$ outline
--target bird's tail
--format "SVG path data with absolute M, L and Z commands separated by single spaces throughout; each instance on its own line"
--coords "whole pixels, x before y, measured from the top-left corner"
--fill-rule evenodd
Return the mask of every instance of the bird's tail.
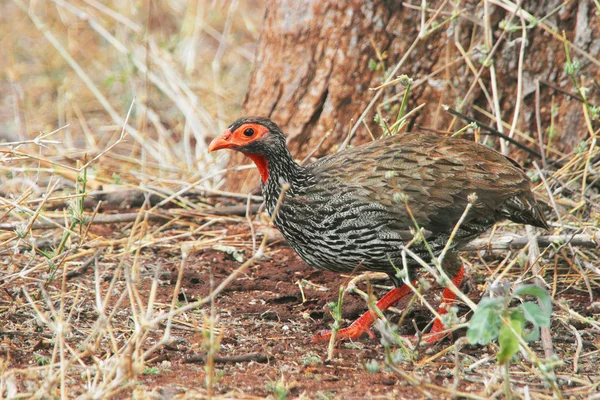
M 512 197 L 505 202 L 501 211 L 503 216 L 514 222 L 527 224 L 546 229 L 550 229 L 544 214 L 542 204 L 535 199 L 531 193 L 522 193 Z

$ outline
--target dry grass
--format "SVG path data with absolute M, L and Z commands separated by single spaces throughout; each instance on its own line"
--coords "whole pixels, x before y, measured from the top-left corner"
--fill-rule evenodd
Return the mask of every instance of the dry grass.
M 196 218 L 213 203 L 212 195 L 245 203 L 246 196 L 217 191 L 222 166 L 207 157 L 206 141 L 238 115 L 253 61 L 254 48 L 264 7 L 262 1 L 118 2 L 101 3 L 94 0 L 30 2 L 15 0 L 0 4 L 1 81 L 0 126 L 0 210 L 2 229 L 0 236 L 0 398 L 76 398 L 148 397 L 156 389 L 139 383 L 143 377 L 169 368 L 168 363 L 151 363 L 157 351 L 176 342 L 175 330 L 200 333 L 194 348 L 209 355 L 193 396 L 204 397 L 218 393 L 218 373 L 211 361 L 224 335 L 213 297 L 268 249 L 257 245 L 257 234 L 233 235 L 223 225 L 247 223 L 245 218 L 206 216 L 200 224 Z M 492 120 L 497 130 L 526 143 L 551 159 L 561 157 L 562 167 L 550 169 L 546 158 L 531 169 L 539 196 L 552 206 L 552 234 L 564 239 L 576 234 L 580 245 L 564 242 L 536 246 L 533 240 L 508 253 L 502 248 L 503 260 L 490 261 L 491 249 L 470 254 L 465 261 L 473 275 L 487 277 L 476 285 L 482 293 L 503 285 L 537 281 L 550 292 L 554 301 L 553 327 L 555 359 L 544 359 L 544 349 L 523 344 L 524 357 L 511 368 L 514 397 L 555 398 L 598 396 L 600 378 L 592 366 L 600 360 L 599 298 L 600 294 L 600 253 L 588 243 L 598 241 L 600 162 L 597 111 L 587 100 L 580 103 L 588 128 L 581 145 L 571 154 L 561 154 L 540 137 L 519 131 L 518 110 L 511 121 L 504 121 L 498 106 L 499 89 L 493 73 L 486 79 L 481 78 L 485 63 L 471 68 L 472 85 L 489 91 L 490 108 L 478 110 Z M 464 342 L 459 341 L 435 354 L 417 354 L 405 365 L 388 362 L 388 367 L 413 385 L 419 395 L 497 398 L 503 394 L 503 372 L 495 366 L 493 353 L 477 352 L 477 360 L 463 351 Z M 180 280 L 191 254 L 218 244 L 254 255 L 224 282 L 209 282 L 214 294 L 197 299 L 187 299 Z M 130 188 L 143 194 L 135 211 L 126 216 L 119 202 L 108 196 L 106 210 L 119 208 L 118 217 L 85 202 L 97 189 L 111 187 L 119 194 Z M 432 384 L 422 375 L 446 356 L 456 363 L 453 385 Z M 536 26 L 571 48 L 571 57 L 596 58 L 580 52 L 554 29 L 541 22 Z M 493 0 L 522 23 L 530 16 L 508 1 Z M 386 95 L 387 81 L 367 109 L 403 99 Z M 282 376 L 270 385 L 272 397 L 291 390 Z M 488 238 L 499 249 L 499 237 L 516 228 L 503 223 Z M 570 92 L 585 97 L 585 78 L 576 74 Z M 169 263 L 177 270 L 168 299 L 157 294 L 171 281 Z M 441 27 L 449 22 L 447 13 L 427 13 Z M 478 382 L 477 392 L 464 393 L 459 387 L 467 381 Z M 552 109 L 552 99 L 538 99 L 537 109 Z M 423 34 L 438 29 L 423 18 Z M 266 228 L 267 220 L 254 221 L 255 228 Z M 243 388 L 225 397 L 244 397 Z M 522 82 L 522 68 L 518 66 L 516 84 Z M 517 33 L 526 39 L 530 30 L 520 29 Z M 463 62 L 472 64 L 465 51 Z M 593 72 L 599 74 L 596 59 Z

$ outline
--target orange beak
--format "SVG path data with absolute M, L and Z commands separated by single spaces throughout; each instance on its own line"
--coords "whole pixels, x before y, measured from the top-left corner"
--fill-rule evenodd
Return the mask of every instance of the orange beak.
M 211 141 L 208 148 L 208 152 L 212 152 L 217 150 L 230 148 L 237 145 L 231 141 L 232 132 L 227 128 L 222 134 Z

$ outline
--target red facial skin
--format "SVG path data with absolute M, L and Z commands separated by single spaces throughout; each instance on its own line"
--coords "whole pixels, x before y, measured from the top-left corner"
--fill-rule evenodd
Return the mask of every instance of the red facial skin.
M 254 141 L 259 140 L 266 134 L 269 132 L 267 128 L 259 124 L 251 123 L 247 123 L 242 125 L 232 132 L 228 129 L 223 132 L 221 136 L 217 137 L 209 144 L 208 151 L 209 152 L 222 149 L 230 149 L 237 150 L 237 148 L 245 146 Z M 260 173 L 263 184 L 266 183 L 269 177 L 267 160 L 265 156 L 258 154 L 249 154 L 239 150 L 245 155 L 251 159 L 256 165 Z M 254 130 L 254 134 L 248 137 L 245 133 L 250 129 Z

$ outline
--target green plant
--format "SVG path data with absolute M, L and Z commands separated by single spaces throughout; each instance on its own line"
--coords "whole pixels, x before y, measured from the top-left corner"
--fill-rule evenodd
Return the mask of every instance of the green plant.
M 519 349 L 520 339 L 530 342 L 538 340 L 540 336 L 540 328 L 549 326 L 552 308 L 550 296 L 544 289 L 535 285 L 523 285 L 516 288 L 512 295 L 508 295 L 491 298 L 487 297 L 482 299 L 468 325 L 467 338 L 471 344 L 477 344 L 486 345 L 492 341 L 498 339 L 500 350 L 497 355 L 498 363 L 503 364 L 508 364 Z M 525 301 L 515 307 L 510 307 L 511 302 L 521 296 L 532 296 L 538 299 L 539 304 L 532 301 Z M 533 326 L 530 330 L 526 328 L 527 321 Z
M 303 355 L 302 360 L 303 365 L 315 366 L 322 365 L 322 361 L 320 357 L 316 354 L 313 352 L 307 352 L 307 353 Z
M 497 354 L 498 363 L 504 367 L 505 398 L 511 399 L 509 368 L 511 362 L 521 347 L 526 342 L 538 341 L 540 334 L 540 328 L 549 326 L 552 309 L 551 299 L 548 293 L 541 287 L 534 285 L 523 285 L 517 287 L 512 294 L 492 298 L 488 297 L 482 299 L 468 326 L 467 339 L 472 344 L 486 345 L 493 340 L 498 340 L 499 350 Z M 531 296 L 537 299 L 538 303 L 531 301 L 524 301 L 516 307 L 510 307 L 511 302 L 521 296 Z M 532 325 L 531 329 L 526 328 L 527 323 Z M 543 371 L 549 379 L 550 375 L 547 371 Z
M 35 363 L 41 366 L 50 364 L 51 360 L 49 357 L 39 354 L 35 353 L 34 356 Z
M 268 392 L 272 393 L 276 400 L 283 400 L 287 399 L 287 396 L 289 391 L 284 379 L 283 374 L 280 379 L 276 381 L 267 381 L 265 388 Z
M 339 293 L 337 302 L 333 302 L 327 303 L 334 321 L 330 326 L 331 328 L 331 336 L 330 341 L 328 347 L 328 360 L 332 360 L 333 356 L 334 349 L 337 332 L 338 332 L 341 326 L 342 314 L 342 307 L 345 290 L 345 285 L 341 285 L 339 289 Z
M 146 375 L 158 375 L 160 372 L 159 368 L 155 367 L 148 367 L 143 370 L 143 374 Z

